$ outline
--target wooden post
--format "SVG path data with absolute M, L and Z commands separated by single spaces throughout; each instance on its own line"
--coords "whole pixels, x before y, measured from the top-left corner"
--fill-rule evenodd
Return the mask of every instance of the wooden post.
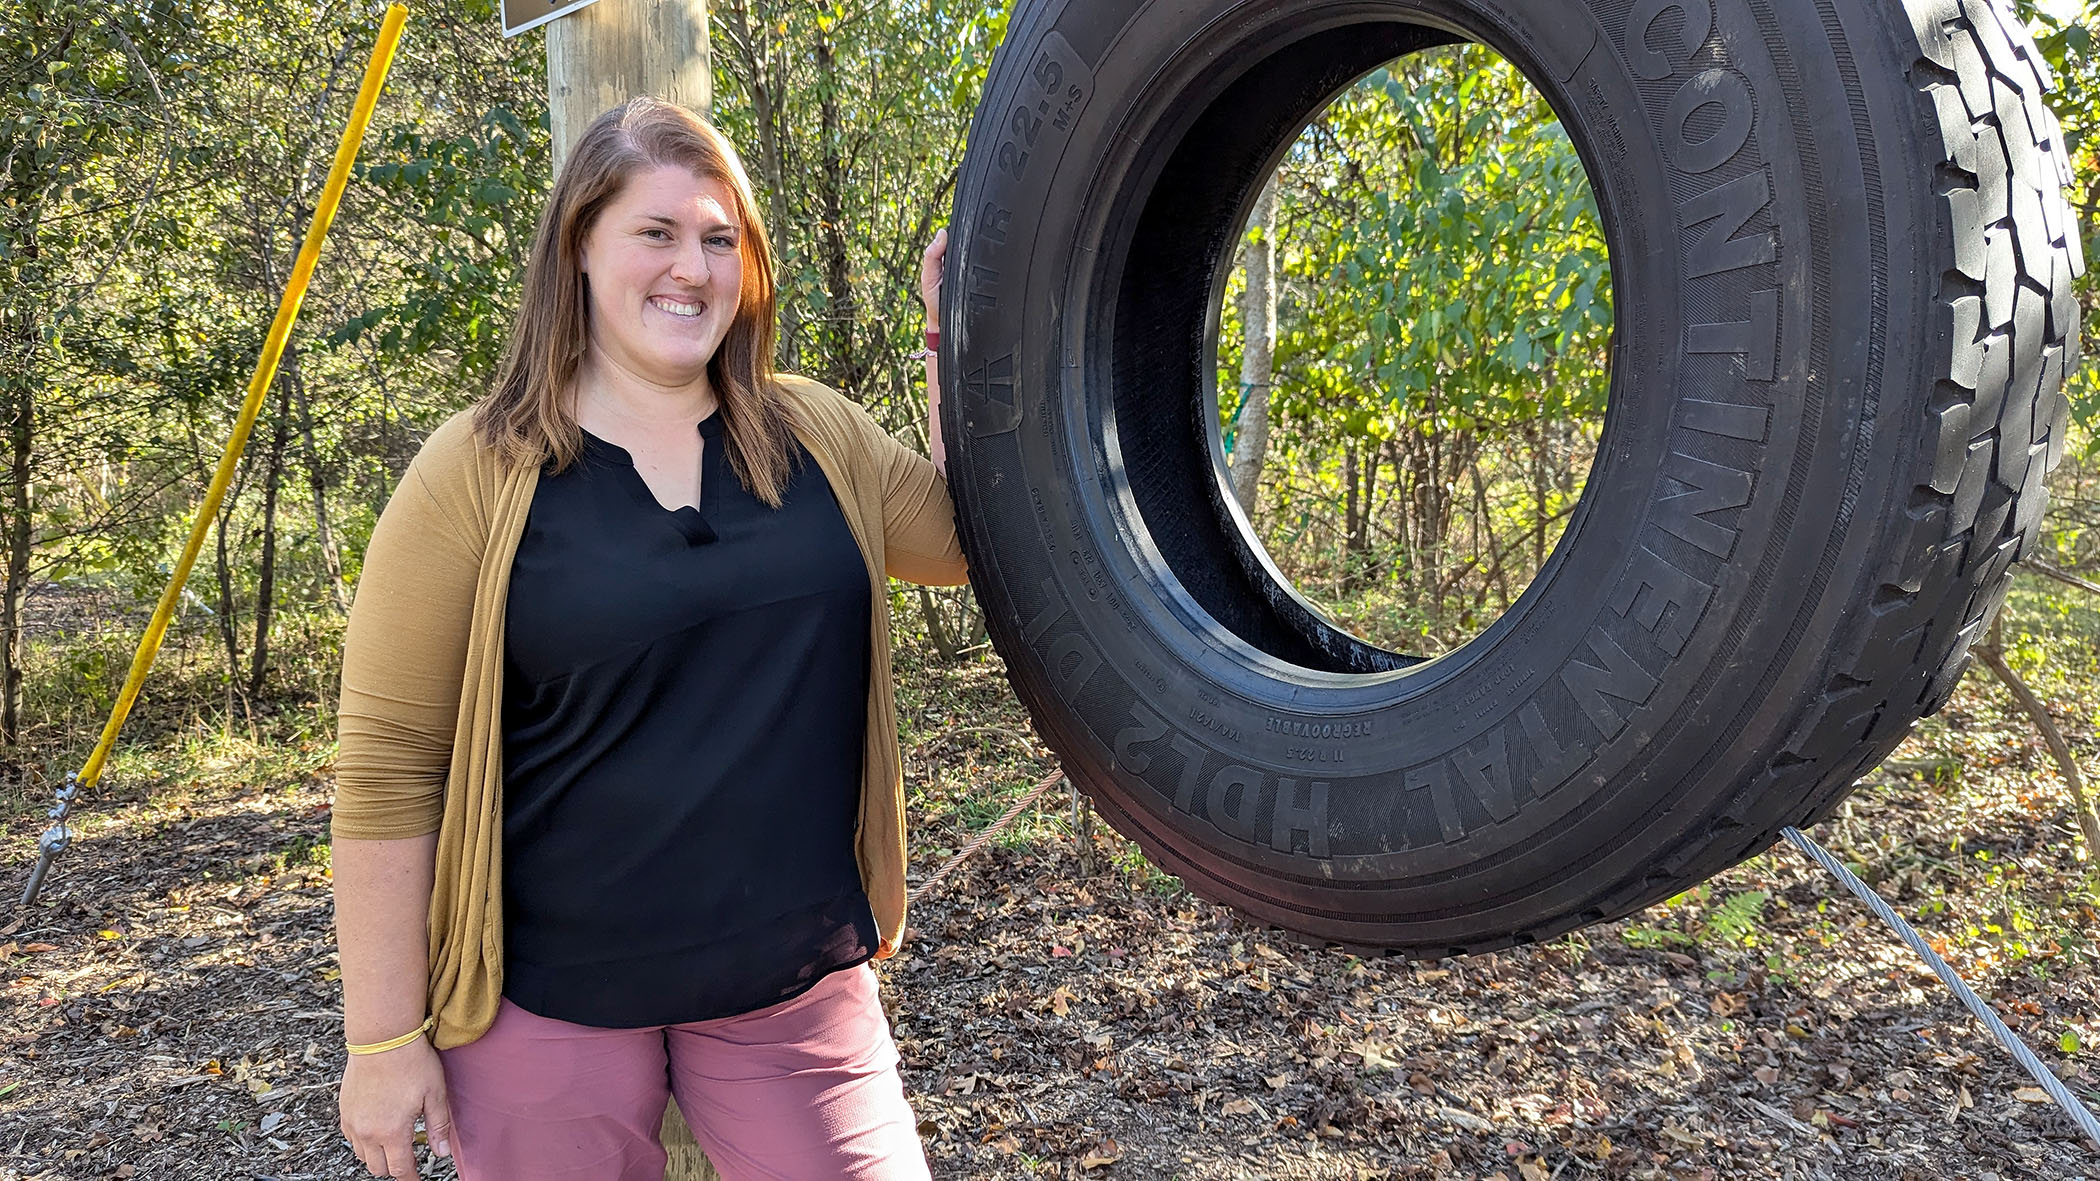
M 706 116 L 710 113 L 712 92 L 707 0 L 601 0 L 548 23 L 546 40 L 551 130 L 557 175 L 571 147 L 594 117 L 636 95 L 654 95 Z M 661 1135 L 669 1156 L 665 1181 L 716 1181 L 717 1176 L 674 1104 L 667 1109 Z
M 709 49 L 707 0 L 600 0 L 546 25 L 546 40 L 552 139 L 556 171 L 589 122 L 604 111 L 636 95 L 654 95 L 707 116 L 711 107 L 711 62 Z

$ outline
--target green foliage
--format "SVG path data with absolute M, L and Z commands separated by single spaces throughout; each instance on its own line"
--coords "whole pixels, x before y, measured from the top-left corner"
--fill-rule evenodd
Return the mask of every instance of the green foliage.
M 1704 933 L 1708 938 L 1727 945 L 1746 946 L 1755 944 L 1759 923 L 1771 895 L 1761 889 L 1732 893 L 1706 915 L 1703 926 Z
M 1628 946 L 1645 949 L 1699 948 L 1721 952 L 1761 947 L 1765 942 L 1765 912 L 1772 900 L 1771 892 L 1763 889 L 1731 890 L 1715 902 L 1716 885 L 1707 882 L 1659 903 L 1643 916 L 1655 918 L 1655 923 L 1630 922 L 1620 930 L 1621 938 Z
M 1161 869 L 1149 860 L 1134 842 L 1115 838 L 1112 862 L 1132 890 L 1164 899 L 1178 897 L 1187 893 L 1186 887 L 1180 878 Z
M 1278 324 L 1271 412 L 1279 424 L 1256 520 L 1272 556 L 1342 625 L 1374 642 L 1410 651 L 1438 652 L 1477 630 L 1522 592 L 1575 502 L 1605 404 L 1612 336 L 1611 273 L 1599 213 L 1579 156 L 1542 96 L 1509 64 L 1485 47 L 1467 45 L 1420 52 L 1373 73 L 1336 99 L 1290 151 L 1278 176 Z M 1227 293 L 1219 346 L 1219 387 L 1235 389 L 1244 344 L 1239 301 L 1244 279 L 1236 275 Z M 1218 399 L 1228 431 L 1244 402 L 1242 392 Z
M 1594 200 L 1574 147 L 1539 95 L 1502 58 L 1478 46 L 1426 51 L 1396 69 L 1381 69 L 1337 100 L 1285 165 L 1288 195 L 1306 213 L 1283 234 L 1284 271 L 1302 282 L 1306 306 L 1294 307 L 1277 357 L 1286 409 L 1300 417 L 1323 413 L 1337 401 L 1357 403 L 1343 429 L 1366 436 L 1489 429 L 1540 416 L 1594 415 L 1602 411 L 1604 355 L 1611 323 L 1609 266 Z
M 1011 9 L 1003 0 L 905 0 L 881 5 L 725 0 L 712 8 L 716 94 L 714 119 L 739 147 L 761 196 L 777 259 L 781 301 L 780 364 L 834 385 L 865 404 L 897 434 L 923 432 L 923 380 L 916 362 L 907 361 L 926 319 L 917 299 L 918 259 L 935 230 L 945 223 L 970 118 Z
M 447 350 L 457 359 L 460 376 L 482 383 L 491 378 L 501 357 L 514 298 L 529 251 L 537 211 L 550 184 L 550 142 L 544 108 L 521 114 L 497 105 L 455 135 L 435 134 L 410 123 L 397 124 L 367 150 L 361 179 L 409 225 L 416 226 L 430 247 L 423 255 L 394 260 L 399 280 L 396 298 L 351 315 L 322 338 L 330 346 L 354 344 L 373 333 L 377 350 L 388 358 Z
M 2100 55 L 2095 52 L 2096 11 L 2090 0 L 2038 3 L 2034 0 L 2014 0 L 2014 7 L 2030 29 L 2058 87 L 2049 100 L 2059 118 L 2074 177 L 2067 195 L 2078 215 L 2086 259 L 2093 261 L 2100 246 L 2100 143 L 2094 134 L 2100 115 Z M 2100 458 L 2100 359 L 2091 343 L 2095 327 L 2092 312 L 2096 280 L 2090 269 L 2075 285 L 2086 313 L 2081 334 L 2085 342 L 2079 363 L 2064 386 L 2074 419 L 2080 426 L 2080 446 L 2086 460 Z

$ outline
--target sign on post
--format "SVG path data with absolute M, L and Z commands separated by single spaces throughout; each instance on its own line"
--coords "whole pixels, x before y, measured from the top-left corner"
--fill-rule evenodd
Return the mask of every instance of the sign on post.
M 506 37 L 514 36 L 589 5 L 595 0 L 500 0 L 503 31 Z

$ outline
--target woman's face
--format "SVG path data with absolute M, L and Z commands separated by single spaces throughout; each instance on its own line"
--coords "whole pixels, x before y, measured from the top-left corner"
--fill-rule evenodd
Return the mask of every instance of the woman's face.
M 581 267 L 588 280 L 589 346 L 601 359 L 657 386 L 680 389 L 699 381 L 737 313 L 743 278 L 742 231 L 729 187 L 672 165 L 636 174 L 603 210 L 583 240 Z

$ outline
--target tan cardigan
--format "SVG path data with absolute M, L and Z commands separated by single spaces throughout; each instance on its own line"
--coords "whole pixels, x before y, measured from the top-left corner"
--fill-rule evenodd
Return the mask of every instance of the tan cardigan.
M 440 1049 L 469 1043 L 486 1031 L 496 1015 L 502 987 L 502 680 L 508 579 L 539 474 L 537 467 L 508 468 L 480 441 L 463 413 L 435 431 L 405 473 L 371 537 L 345 640 L 332 830 L 338 839 L 399 839 L 437 832 L 436 877 L 429 912 L 429 1001 Z M 797 436 L 828 479 L 867 564 L 873 600 L 862 801 L 856 833 L 857 859 L 880 939 L 878 958 L 895 953 L 905 918 L 905 839 L 901 761 L 892 693 L 886 575 L 921 583 L 956 586 L 965 578 L 949 494 L 928 460 L 884 433 L 857 405 L 812 380 L 783 376 L 779 385 L 801 412 Z

